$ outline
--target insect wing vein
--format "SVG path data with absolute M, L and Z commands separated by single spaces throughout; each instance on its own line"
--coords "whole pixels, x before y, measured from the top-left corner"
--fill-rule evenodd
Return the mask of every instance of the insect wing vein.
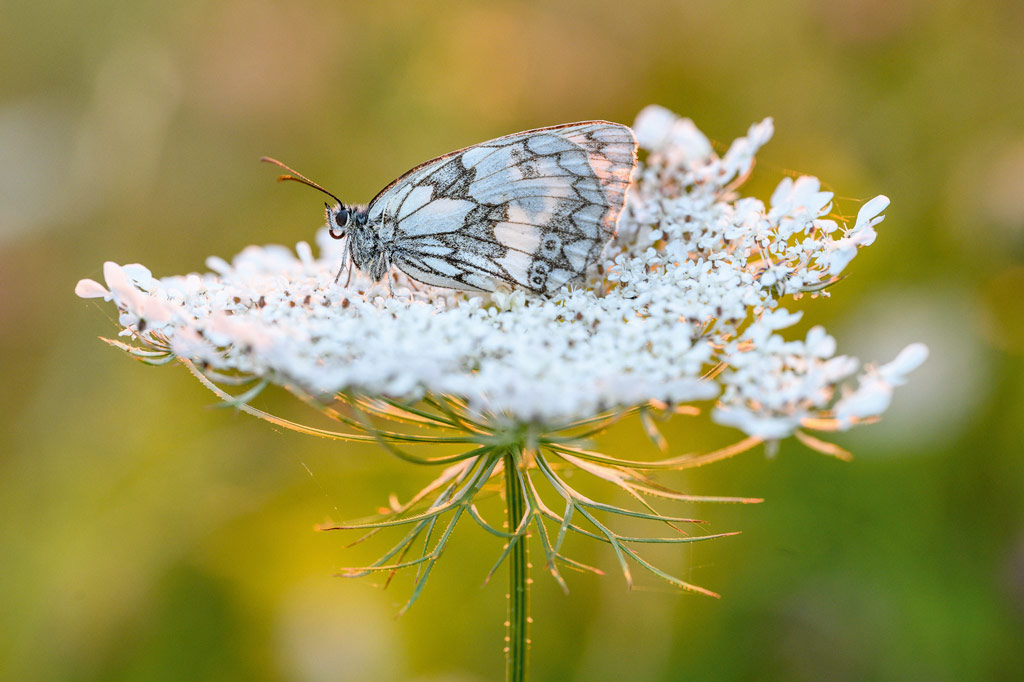
M 568 283 L 579 282 L 614 234 L 636 159 L 636 141 L 629 127 L 609 122 L 593 121 L 517 133 L 453 152 L 417 166 L 382 190 L 368 207 L 370 221 L 381 226 L 382 232 L 395 235 L 391 244 L 393 263 L 414 279 L 437 286 L 492 291 L 502 282 L 548 295 Z

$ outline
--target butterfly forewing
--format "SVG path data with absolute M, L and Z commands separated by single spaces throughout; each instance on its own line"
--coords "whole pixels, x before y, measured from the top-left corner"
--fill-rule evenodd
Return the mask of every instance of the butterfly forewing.
M 420 165 L 385 188 L 369 205 L 369 221 L 378 227 L 382 241 L 391 244 L 393 263 L 414 279 L 437 286 L 492 291 L 502 282 L 541 293 L 551 293 L 567 283 L 579 281 L 614 233 L 636 158 L 636 141 L 629 127 L 599 120 L 517 133 L 454 152 Z

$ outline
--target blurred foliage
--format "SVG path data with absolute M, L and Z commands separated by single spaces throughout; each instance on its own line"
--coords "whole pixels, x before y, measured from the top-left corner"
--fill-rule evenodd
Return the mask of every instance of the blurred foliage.
M 72 296 L 78 278 L 99 276 L 103 260 L 146 263 L 158 275 L 202 269 L 206 255 L 230 256 L 246 244 L 307 240 L 320 221 L 319 197 L 296 187 L 275 185 L 259 155 L 276 155 L 350 200 L 365 200 L 401 171 L 437 154 L 515 130 L 595 117 L 625 122 L 651 101 L 682 112 L 723 145 L 765 115 L 774 116 L 778 133 L 761 157 L 751 190 L 765 198 L 784 173 L 814 173 L 839 190 L 838 210 L 853 216 L 859 199 L 885 193 L 893 200 L 877 244 L 861 254 L 831 300 L 801 303 L 812 323 L 826 323 L 845 352 L 884 362 L 907 340 L 925 340 L 934 351 L 882 424 L 836 438 L 859 456 L 849 465 L 786 443 L 773 461 L 757 452 L 667 481 L 687 492 L 766 496 L 761 506 L 682 509 L 708 519 L 712 531 L 742 529 L 743 535 L 669 552 L 665 566 L 724 595 L 720 601 L 678 593 L 652 580 L 629 594 L 618 577 L 572 576 L 568 598 L 535 567 L 534 680 L 1010 680 L 1024 668 L 1024 296 L 1024 3 L 887 0 L 816 2 L 334 2 L 320 1 L 129 2 L 3 2 L 0 26 L 0 306 L 3 442 L 0 461 L 0 676 L 12 680 L 491 680 L 500 677 L 504 584 L 478 585 L 501 547 L 465 526 L 412 613 L 393 619 L 409 587 L 400 581 L 388 590 L 330 575 L 372 554 L 312 525 L 370 514 L 392 491 L 406 496 L 431 475 L 380 453 L 280 432 L 244 415 L 206 408 L 215 400 L 182 370 L 145 368 L 95 340 L 116 331 L 107 309 Z M 676 419 L 667 430 L 675 451 L 714 447 L 730 436 L 699 421 Z M 613 430 L 599 445 L 612 454 L 648 453 L 638 423 Z M 284 395 L 267 394 L 260 406 L 280 413 L 298 409 Z M 610 551 L 582 556 L 615 571 Z

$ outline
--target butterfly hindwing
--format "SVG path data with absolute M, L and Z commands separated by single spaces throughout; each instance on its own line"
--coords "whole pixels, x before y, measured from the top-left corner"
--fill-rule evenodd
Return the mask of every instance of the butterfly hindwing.
M 383 243 L 391 244 L 393 263 L 414 279 L 437 286 L 492 291 L 502 282 L 548 295 L 567 283 L 579 281 L 614 233 L 636 157 L 636 141 L 629 127 L 607 122 L 585 122 L 513 134 L 452 153 L 420 165 L 385 188 L 369 205 L 369 221 L 377 226 Z

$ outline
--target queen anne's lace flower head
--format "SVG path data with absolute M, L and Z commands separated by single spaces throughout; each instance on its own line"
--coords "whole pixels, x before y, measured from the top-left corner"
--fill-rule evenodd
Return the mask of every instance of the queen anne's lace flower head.
M 346 391 L 411 401 L 428 394 L 460 396 L 478 413 L 551 425 L 566 423 L 610 409 L 654 401 L 671 404 L 717 399 L 713 419 L 764 439 L 782 438 L 807 422 L 844 428 L 884 410 L 893 381 L 885 372 L 862 371 L 856 359 L 836 355 L 836 342 L 817 326 L 802 340 L 786 340 L 778 333 L 801 318 L 778 306 L 783 297 L 820 292 L 837 279 L 861 247 L 872 243 L 888 199 L 879 196 L 865 203 L 851 226 L 830 217 L 832 197 L 814 177 L 784 178 L 767 205 L 734 192 L 752 168 L 755 153 L 772 135 L 771 119 L 753 126 L 720 158 L 691 121 L 651 106 L 636 119 L 635 132 L 648 160 L 640 165 L 616 237 L 587 289 L 566 289 L 549 300 L 519 291 L 482 296 L 418 286 L 396 270 L 391 290 L 356 273 L 347 286 L 333 282 L 344 247 L 318 233 L 319 258 L 305 242 L 293 252 L 280 246 L 247 247 L 229 263 L 215 256 L 206 262 L 212 273 L 155 279 L 142 265 L 104 265 L 107 288 L 86 279 L 76 289 L 80 296 L 111 299 L 119 309 L 123 335 L 152 350 L 167 352 L 213 370 L 261 377 L 320 396 Z M 925 351 L 917 346 L 909 356 L 923 361 Z
M 720 157 L 693 123 L 659 107 L 647 107 L 635 121 L 635 134 L 647 157 L 637 168 L 616 235 L 583 288 L 566 288 L 549 298 L 509 290 L 483 295 L 419 286 L 397 270 L 379 284 L 357 272 L 346 283 L 334 281 L 346 246 L 329 238 L 326 227 L 317 234 L 318 256 L 305 241 L 292 250 L 279 246 L 247 247 L 230 261 L 210 257 L 208 273 L 156 279 L 143 265 L 104 264 L 105 285 L 82 279 L 75 292 L 115 303 L 127 343 L 111 342 L 151 363 L 181 359 L 208 387 L 246 411 L 310 434 L 379 443 L 397 455 L 425 463 L 449 465 L 437 479 L 405 505 L 395 502 L 383 521 L 343 528 L 413 527 L 406 537 L 374 564 L 352 574 L 426 566 L 412 595 L 414 600 L 459 517 L 464 514 L 508 542 L 500 560 L 534 527 L 554 577 L 562 583 L 557 564 L 588 568 L 561 554 L 562 539 L 571 532 L 611 544 L 628 581 L 627 558 L 680 587 L 707 592 L 652 567 L 629 546 L 638 542 L 687 542 L 719 536 L 685 536 L 677 525 L 691 520 L 659 514 L 647 497 L 691 501 L 752 502 L 750 498 L 699 498 L 674 492 L 647 478 L 642 470 L 692 467 L 793 435 L 816 450 L 843 457 L 846 452 L 808 434 L 807 430 L 842 430 L 877 417 L 889 406 L 893 390 L 928 354 L 923 345 L 912 345 L 877 369 L 837 352 L 837 341 L 816 325 L 800 339 L 782 335 L 802 317 L 780 305 L 786 297 L 825 296 L 863 246 L 872 244 L 888 200 L 882 195 L 864 203 L 851 225 L 833 214 L 832 197 L 814 177 L 783 178 L 768 203 L 738 194 L 759 149 L 773 135 L 770 119 L 754 125 Z M 648 409 L 693 412 L 701 401 L 712 401 L 711 419 L 747 434 L 738 444 L 709 454 L 650 461 L 627 460 L 583 449 L 581 440 L 624 413 L 638 412 L 656 443 L 663 445 Z M 286 422 L 250 407 L 248 398 L 268 383 L 283 385 L 350 429 L 343 434 Z M 626 490 L 643 509 L 630 510 L 596 502 L 574 491 L 557 471 L 569 465 Z M 472 500 L 484 484 L 505 473 L 509 526 L 504 532 L 485 522 Z M 594 514 L 620 515 L 663 522 L 678 534 L 670 538 L 623 537 Z M 407 455 L 398 444 L 469 443 L 475 450 L 424 460 Z M 420 558 L 402 561 L 423 532 L 429 542 L 436 521 L 447 513 L 452 519 L 435 546 L 420 542 Z M 542 500 L 534 479 L 545 479 L 565 509 L 560 513 Z M 253 379 L 257 388 L 233 399 L 217 385 Z M 403 425 L 387 432 L 370 423 L 368 413 Z M 407 425 L 440 429 L 444 437 L 408 433 Z

